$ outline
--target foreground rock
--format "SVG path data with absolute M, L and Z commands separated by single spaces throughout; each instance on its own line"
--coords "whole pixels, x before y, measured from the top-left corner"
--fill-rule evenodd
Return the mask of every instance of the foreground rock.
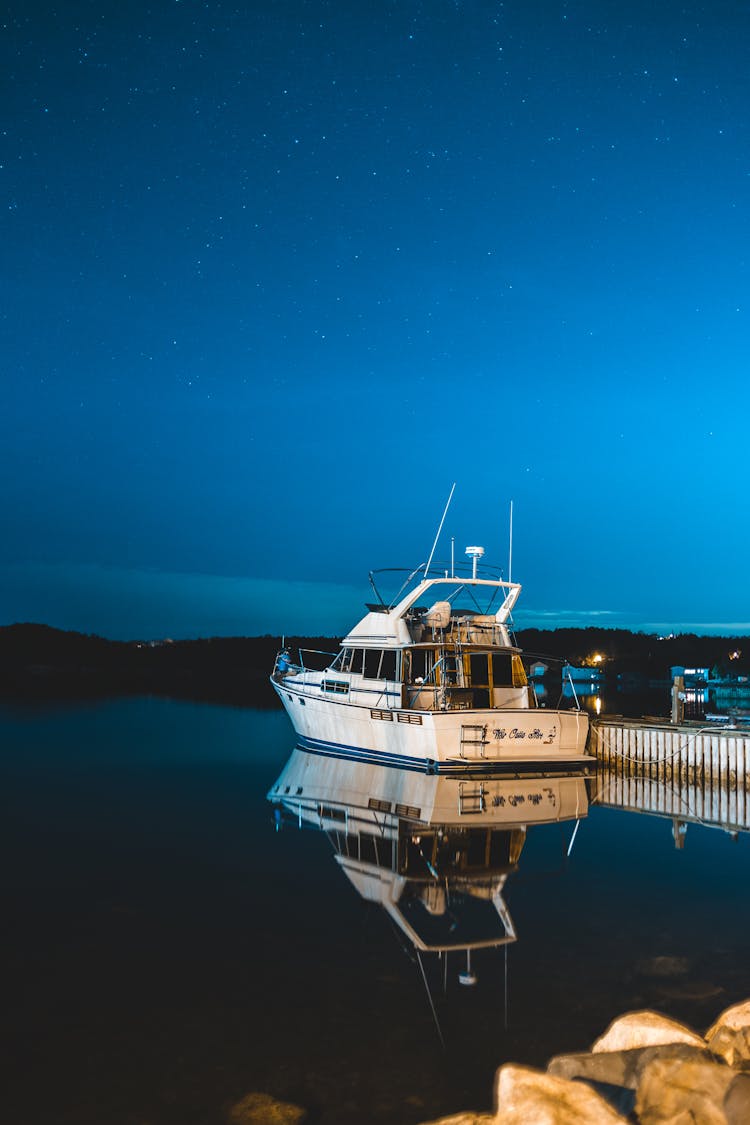
M 676 1125 L 681 1122 L 699 1125 L 733 1125 L 733 1119 L 727 1116 L 725 1105 L 727 1093 L 736 1081 L 746 1081 L 725 1065 L 714 1062 L 655 1057 L 644 1070 L 637 1089 L 635 1111 L 640 1125 Z M 743 1116 L 739 1120 L 747 1122 L 749 1117 Z
M 727 1009 L 722 1013 L 706 1034 L 706 1041 L 712 1051 L 723 1058 L 730 1066 L 739 1066 L 750 1062 L 750 999 Z
M 496 1083 L 496 1111 L 495 1115 L 466 1113 L 441 1118 L 428 1125 L 627 1125 L 627 1119 L 614 1111 L 608 1103 L 587 1085 L 546 1074 L 538 1070 L 513 1064 L 508 1064 L 498 1069 Z
M 546 1068 L 549 1074 L 569 1079 L 578 1079 L 621 1087 L 634 1091 L 637 1087 L 644 1069 L 655 1057 L 692 1061 L 713 1061 L 713 1057 L 704 1043 L 700 1048 L 683 1042 L 605 1052 L 587 1052 L 553 1057 Z
M 591 1049 L 593 1053 L 625 1050 L 667 1044 L 683 1043 L 699 1048 L 706 1048 L 704 1039 L 686 1026 L 651 1009 L 627 1013 L 612 1022 L 607 1030 L 593 1045 Z
M 688 1026 L 652 1010 L 629 1012 L 617 1018 L 586 1052 L 557 1056 L 549 1062 L 547 1073 L 508 1063 L 498 1070 L 496 1080 L 496 1110 L 493 1115 L 468 1113 L 452 1115 L 429 1125 L 623 1125 L 628 1122 L 640 1125 L 750 1125 L 750 999 L 725 1010 L 703 1037 Z M 656 969 L 676 975 L 681 966 L 659 964 Z
M 497 1125 L 568 1125 L 625 1125 L 626 1119 L 618 1113 L 596 1092 L 585 1084 L 550 1075 L 529 1068 L 508 1064 L 500 1068 L 497 1076 L 496 1095 L 497 1112 L 494 1119 Z

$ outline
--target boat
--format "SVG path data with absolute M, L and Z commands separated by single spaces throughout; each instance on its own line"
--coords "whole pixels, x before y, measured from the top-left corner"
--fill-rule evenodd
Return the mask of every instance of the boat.
M 451 777 L 311 755 L 296 747 L 267 796 L 274 807 L 277 827 L 289 824 L 325 832 L 341 869 L 361 897 L 382 907 L 407 943 L 420 953 L 470 952 L 510 944 L 518 937 L 502 893 L 507 879 L 516 870 L 529 827 L 584 819 L 588 813 L 591 781 L 582 770 L 571 770 L 565 775 L 526 774 L 520 777 Z
M 522 587 L 479 564 L 485 550 L 474 546 L 465 549 L 470 562 L 429 571 L 429 562 L 410 572 L 391 601 L 380 596 L 381 572 L 369 575 L 377 601 L 366 605 L 367 612 L 343 639 L 336 654 L 301 650 L 296 661 L 285 646 L 277 655 L 270 680 L 294 726 L 298 746 L 309 753 L 439 774 L 462 774 L 478 770 L 491 772 L 556 771 L 578 766 L 594 769 L 594 759 L 586 754 L 588 716 L 580 709 L 555 709 L 539 706 L 534 687 L 528 682 L 521 654 L 511 635 L 510 619 Z

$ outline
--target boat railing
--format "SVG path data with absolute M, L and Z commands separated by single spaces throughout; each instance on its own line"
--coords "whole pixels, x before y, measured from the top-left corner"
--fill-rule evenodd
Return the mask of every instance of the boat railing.
M 404 593 L 418 581 L 424 580 L 427 563 L 420 563 L 416 568 L 393 567 L 380 568 L 369 571 L 369 581 L 380 605 L 389 610 L 396 606 Z M 476 578 L 495 583 L 505 582 L 502 569 L 494 566 L 480 563 L 474 572 L 473 563 L 468 563 L 461 560 L 453 560 L 449 562 L 432 562 L 430 566 L 430 578 L 441 577 L 459 583 Z M 383 581 L 383 576 L 387 576 L 386 580 L 389 586 L 389 597 L 384 597 L 375 581 Z M 401 579 L 394 595 L 390 592 L 392 588 Z
M 301 671 L 311 670 L 314 671 L 323 671 L 328 668 L 337 654 L 329 651 L 305 648 L 298 649 L 299 659 L 299 667 Z M 325 660 L 309 658 L 325 657 Z M 308 663 L 305 662 L 305 654 L 308 658 Z
M 323 650 L 303 648 L 298 648 L 298 663 L 293 661 L 288 648 L 284 648 L 276 656 L 273 671 L 273 678 L 280 679 L 288 675 L 296 675 L 306 671 L 325 671 L 337 654 Z M 309 659 L 316 656 L 320 659 Z M 306 663 L 305 658 L 306 654 L 308 658 Z

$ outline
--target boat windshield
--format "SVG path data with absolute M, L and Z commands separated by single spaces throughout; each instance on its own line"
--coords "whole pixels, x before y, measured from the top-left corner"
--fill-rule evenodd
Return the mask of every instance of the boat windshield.
M 507 592 L 496 586 L 472 586 L 463 581 L 472 577 L 471 568 L 462 563 L 453 566 L 433 562 L 427 577 L 431 579 L 449 579 L 446 583 L 435 586 L 431 592 L 435 597 L 448 601 L 453 609 L 469 613 L 490 613 L 497 609 Z M 401 569 L 389 569 L 370 572 L 370 583 L 378 599 L 377 605 L 392 608 L 411 590 L 424 580 L 424 566 L 412 572 Z M 492 583 L 503 581 L 501 571 L 491 567 L 479 567 L 476 578 Z

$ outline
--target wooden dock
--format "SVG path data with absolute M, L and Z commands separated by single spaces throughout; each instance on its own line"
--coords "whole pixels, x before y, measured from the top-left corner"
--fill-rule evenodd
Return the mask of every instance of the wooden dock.
M 631 720 L 612 717 L 591 721 L 588 749 L 598 760 L 598 803 L 672 818 L 676 822 L 695 822 L 720 827 L 730 832 L 750 830 L 750 731 L 747 727 L 721 726 L 693 723 L 673 724 L 665 720 L 649 719 Z

